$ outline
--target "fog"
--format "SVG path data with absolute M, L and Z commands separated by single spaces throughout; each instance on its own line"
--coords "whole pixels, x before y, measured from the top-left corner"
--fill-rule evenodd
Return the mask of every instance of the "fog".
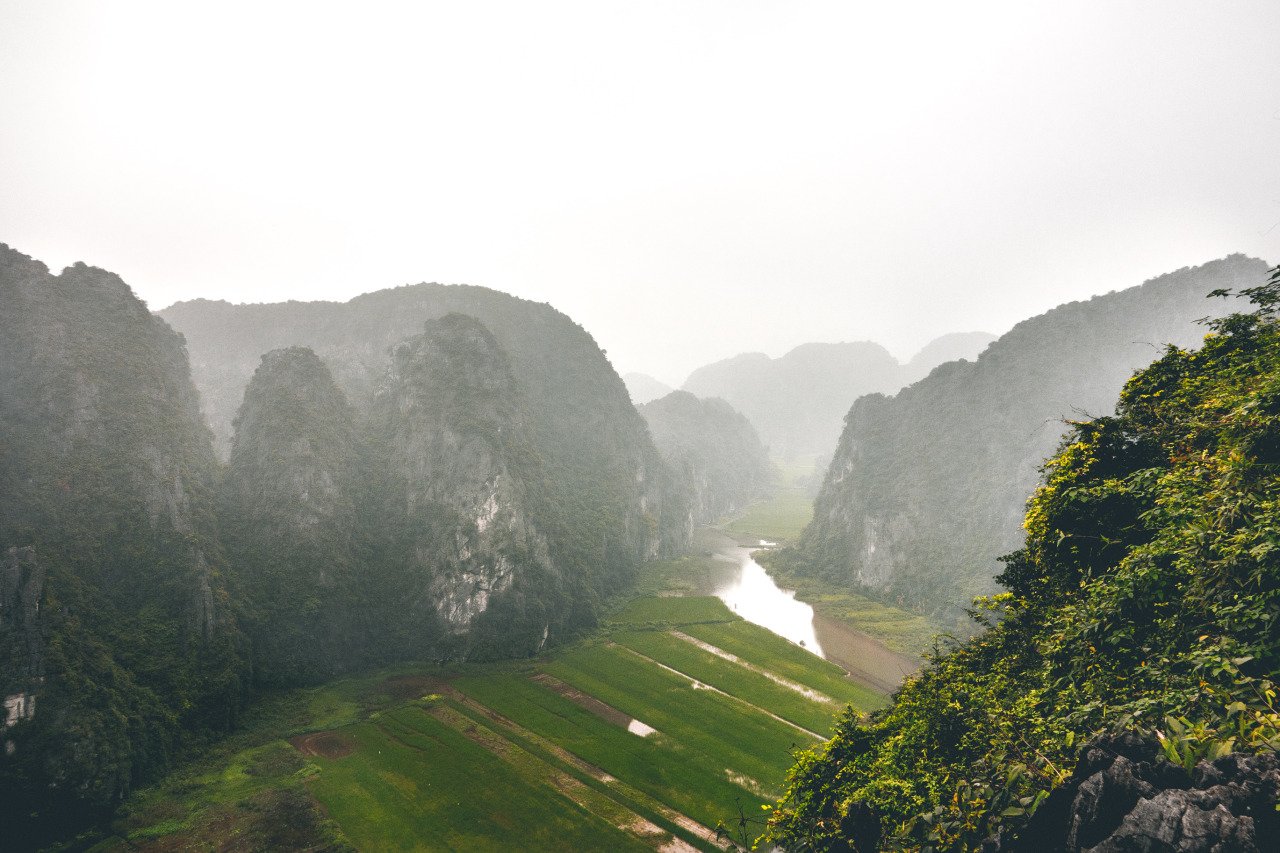
M 974 329 L 996 332 L 1061 302 L 1136 284 L 1147 277 L 1237 251 L 1280 259 L 1280 6 L 1272 2 L 913 4 L 725 2 L 385 4 L 218 4 L 13 2 L 0 6 L 0 239 L 57 267 L 81 260 L 119 272 L 154 309 L 194 296 L 245 301 L 333 299 L 416 281 L 469 282 L 552 303 L 590 330 L 621 372 L 643 371 L 676 386 L 698 365 L 745 350 L 781 353 L 802 341 L 874 339 L 904 357 L 940 333 Z

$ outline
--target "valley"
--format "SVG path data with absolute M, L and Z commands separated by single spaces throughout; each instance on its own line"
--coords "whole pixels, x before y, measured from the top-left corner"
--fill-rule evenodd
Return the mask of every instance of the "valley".
M 784 489 L 720 528 L 700 527 L 688 556 L 646 564 L 631 597 L 617 600 L 594 634 L 545 656 L 514 662 L 405 664 L 311 688 L 277 692 L 256 705 L 244 731 L 130 800 L 99 849 L 173 849 L 175 845 L 396 849 L 502 849 L 717 850 L 750 845 L 763 830 L 770 806 L 781 796 L 794 753 L 829 738 L 847 705 L 861 713 L 885 706 L 889 683 L 873 674 L 845 669 L 858 647 L 838 638 L 856 628 L 821 615 L 799 628 L 832 644 L 827 660 L 741 616 L 774 611 L 784 599 L 802 613 L 809 608 L 772 584 L 741 542 L 786 532 L 786 516 L 804 502 Z M 896 660 L 911 662 L 864 634 L 864 644 Z M 772 521 L 736 538 L 725 531 L 751 529 L 753 517 Z M 738 614 L 717 596 L 739 602 Z

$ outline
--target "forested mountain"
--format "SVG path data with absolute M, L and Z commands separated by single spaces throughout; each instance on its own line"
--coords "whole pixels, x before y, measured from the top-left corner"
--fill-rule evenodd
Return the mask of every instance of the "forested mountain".
M 712 522 L 742 509 L 753 500 L 765 496 L 770 485 L 770 468 L 767 452 L 749 421 L 722 399 L 699 399 L 686 391 L 676 391 L 639 408 L 658 448 L 687 496 L 690 525 Z
M 1065 305 L 1023 322 L 989 346 L 975 362 L 950 362 L 893 397 L 876 394 L 860 398 L 849 411 L 838 449 L 815 505 L 815 518 L 794 550 L 778 555 L 796 571 L 819 574 L 839 583 L 869 588 L 897 602 L 927 610 L 960 608 L 975 595 L 995 591 L 996 558 L 1018 547 L 1026 498 L 1037 481 L 1039 465 L 1056 448 L 1069 420 L 1108 414 L 1131 371 L 1150 362 L 1167 342 L 1186 347 L 1198 343 L 1206 330 L 1195 321 L 1222 307 L 1204 298 L 1211 290 L 1254 285 L 1267 276 L 1264 262 L 1238 255 L 1156 278 L 1138 287 Z
M 53 820 L 69 824 L 114 804 L 130 787 L 168 767 L 182 734 L 228 728 L 242 703 L 249 671 L 245 642 L 229 600 L 224 562 L 214 519 L 217 466 L 208 429 L 199 413 L 181 337 L 145 308 L 118 276 L 79 263 L 54 276 L 40 263 L 0 244 L 0 591 L 0 690 L 8 712 L 0 727 L 0 818 L 8 843 Z
M 623 375 L 623 381 L 634 405 L 640 406 L 669 394 L 673 389 L 660 381 L 648 375 L 634 372 Z
M 360 523 L 368 503 L 367 490 L 353 412 L 325 365 L 308 349 L 295 347 L 268 352 L 252 378 L 236 421 L 236 435 L 221 491 L 220 520 L 229 560 L 237 568 L 247 605 L 246 626 L 251 636 L 257 681 L 276 684 L 305 683 L 325 679 L 373 657 L 366 635 L 381 622 L 366 604 L 379 579 L 369 569 L 368 543 L 360 538 Z
M 390 364 L 393 346 L 423 331 L 423 322 L 456 312 L 478 319 L 506 354 L 515 383 L 524 399 L 532 451 L 541 458 L 548 498 L 566 565 L 591 569 L 606 589 L 624 583 L 640 560 L 682 547 L 683 525 L 680 510 L 664 505 L 665 468 L 620 379 L 590 335 L 555 308 L 479 287 L 421 284 L 364 294 L 345 303 L 321 302 L 239 305 L 201 300 L 176 304 L 160 314 L 186 337 L 192 364 L 192 374 L 220 447 L 229 448 L 233 417 L 261 355 L 275 348 L 309 346 L 326 364 L 357 413 L 369 409 Z
M 1114 415 L 1075 424 L 1026 511 L 1026 543 L 1007 559 L 1001 581 L 1009 591 L 986 601 L 978 612 L 989 629 L 940 657 L 898 692 L 893 706 L 867 720 L 848 713 L 827 746 L 802 755 L 791 775 L 791 789 L 772 819 L 774 835 L 788 850 L 922 849 L 939 851 L 1274 850 L 1279 833 L 1280 725 L 1275 679 L 1280 665 L 1280 476 L 1280 275 L 1278 268 L 1268 284 L 1244 289 L 1258 310 L 1221 319 L 1198 352 L 1173 348 L 1127 382 Z M 1257 262 L 1233 258 L 1149 283 L 1162 296 L 1238 279 L 1258 284 Z
M 113 807 L 126 792 L 166 769 L 185 746 L 233 723 L 252 686 L 313 683 L 359 666 L 402 660 L 525 656 L 594 622 L 600 601 L 625 586 L 642 560 L 684 547 L 689 500 L 658 453 L 619 379 L 587 333 L 553 309 L 478 288 L 411 287 L 363 297 L 345 305 L 234 306 L 201 302 L 175 308 L 198 355 L 214 421 L 228 442 L 229 461 L 221 466 L 191 378 L 183 336 L 147 310 L 118 276 L 79 264 L 52 276 L 44 265 L 0 245 L 0 632 L 0 815 L 7 843 L 32 844 L 47 830 L 68 831 Z M 484 319 L 452 312 L 466 306 Z M 320 342 L 320 353 L 294 342 Z
M 774 457 L 785 460 L 810 459 L 831 455 L 839 439 L 842 419 L 855 399 L 871 392 L 891 393 L 921 377 L 943 361 L 976 356 L 993 337 L 981 332 L 945 336 L 928 345 L 906 365 L 900 364 L 885 348 L 872 342 L 802 344 L 776 360 L 762 353 L 744 354 L 699 368 L 691 374 L 681 388 L 700 397 L 717 397 L 725 400 L 749 418 Z
M 586 625 L 594 618 L 589 602 L 607 586 L 592 563 L 575 564 L 567 557 L 549 500 L 544 465 L 533 449 L 525 406 L 507 357 L 492 334 L 474 318 L 453 314 L 425 323 L 425 332 L 395 347 L 388 379 L 374 402 L 371 430 L 379 480 L 374 539 L 391 601 L 381 610 L 404 622 L 394 628 L 412 648 L 425 652 L 458 647 L 489 656 L 534 653 L 566 624 Z

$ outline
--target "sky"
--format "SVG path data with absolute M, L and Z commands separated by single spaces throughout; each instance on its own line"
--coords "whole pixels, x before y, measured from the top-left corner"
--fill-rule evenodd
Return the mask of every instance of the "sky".
M 958 3 L 724 2 L 286 3 L 0 0 L 0 240 L 58 269 L 78 260 L 118 272 L 153 309 L 197 296 L 239 302 L 334 299 L 417 281 L 480 284 L 558 307 L 591 332 L 620 372 L 641 371 L 676 386 L 697 366 L 749 350 L 778 355 L 805 341 L 877 340 L 902 359 L 947 331 L 1004 331 L 1028 315 L 1236 252 L 1280 261 L 1280 4 L 1271 0 Z

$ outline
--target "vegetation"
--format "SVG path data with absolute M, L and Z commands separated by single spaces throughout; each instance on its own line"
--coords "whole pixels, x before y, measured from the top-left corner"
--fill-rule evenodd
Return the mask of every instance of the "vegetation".
M 1258 752 L 1280 749 L 1280 720 L 1275 681 L 1280 662 L 1280 515 L 1280 441 L 1280 274 L 1277 268 L 1268 283 L 1241 290 L 1257 310 L 1216 320 L 1200 351 L 1171 348 L 1126 384 L 1114 415 L 1074 424 L 1027 509 L 1025 546 L 1008 557 L 1000 580 L 1010 591 L 982 601 L 974 614 L 986 631 L 934 659 L 922 675 L 905 683 L 892 706 L 866 722 L 848 715 L 829 743 L 800 757 L 772 823 L 772 835 L 791 849 L 973 849 L 999 829 L 1013 839 L 1050 790 L 1065 779 L 1081 746 L 1097 733 L 1133 729 L 1157 734 L 1169 759 L 1183 767 L 1233 751 Z
M 248 660 L 213 516 L 217 467 L 188 374 L 181 338 L 149 312 L 117 276 L 79 264 L 53 276 L 43 265 L 0 244 L 0 487 L 0 699 L 37 702 L 0 731 L 0 817 L 7 845 L 31 845 L 106 813 L 137 780 L 152 779 L 169 768 L 185 747 L 234 725 L 248 689 Z
M 1138 287 L 1063 306 L 1021 323 L 989 346 L 975 362 L 950 362 L 891 398 L 875 394 L 860 398 L 849 411 L 842 439 L 815 505 L 815 519 L 795 548 L 779 556 L 790 573 L 817 576 L 841 588 L 858 590 L 893 605 L 954 621 L 974 596 L 997 592 L 998 557 L 1020 546 L 1019 524 L 1041 461 L 1054 451 L 1069 419 L 1111 413 L 1121 388 L 1133 370 L 1149 363 L 1164 344 L 1197 345 L 1204 332 L 1194 321 L 1206 313 L 1203 295 L 1213 289 L 1254 285 L 1266 279 L 1266 264 L 1237 255 L 1196 268 L 1179 270 Z
M 800 535 L 813 518 L 813 499 L 808 493 L 807 482 L 811 469 L 806 465 L 775 466 L 772 473 L 773 485 L 768 496 L 747 506 L 743 512 L 721 525 L 725 532 L 753 546 L 761 539 L 776 542 L 792 541 Z
M 405 665 L 308 689 L 272 692 L 252 708 L 241 732 L 156 787 L 132 797 L 100 850 L 153 841 L 162 845 L 178 836 L 203 846 L 220 847 L 235 838 L 259 844 L 288 832 L 296 847 L 377 849 L 400 846 L 406 838 L 427 839 L 440 846 L 563 849 L 567 837 L 575 849 L 653 849 L 674 836 L 701 850 L 714 850 L 717 824 L 736 829 L 740 813 L 764 816 L 762 807 L 778 796 L 795 747 L 816 743 L 818 739 L 769 714 L 781 710 L 830 730 L 837 708 L 778 685 L 761 672 L 811 687 L 837 699 L 879 699 L 841 677 L 840 669 L 731 614 L 717 598 L 638 598 L 617 612 L 614 622 L 592 639 L 539 660 L 455 666 Z M 671 633 L 738 627 L 755 630 L 725 631 L 744 665 L 717 658 Z M 671 672 L 620 645 L 630 641 L 682 673 Z M 633 717 L 657 730 L 644 736 L 627 730 Z M 721 691 L 696 688 L 691 679 L 702 676 Z M 750 840 L 763 829 L 763 822 L 746 824 Z
M 750 422 L 727 403 L 716 398 L 700 399 L 685 391 L 676 391 L 640 407 L 656 446 L 669 466 L 689 508 L 689 518 L 695 524 L 710 523 L 741 509 L 754 500 L 765 495 L 770 485 L 770 472 L 766 451 Z

